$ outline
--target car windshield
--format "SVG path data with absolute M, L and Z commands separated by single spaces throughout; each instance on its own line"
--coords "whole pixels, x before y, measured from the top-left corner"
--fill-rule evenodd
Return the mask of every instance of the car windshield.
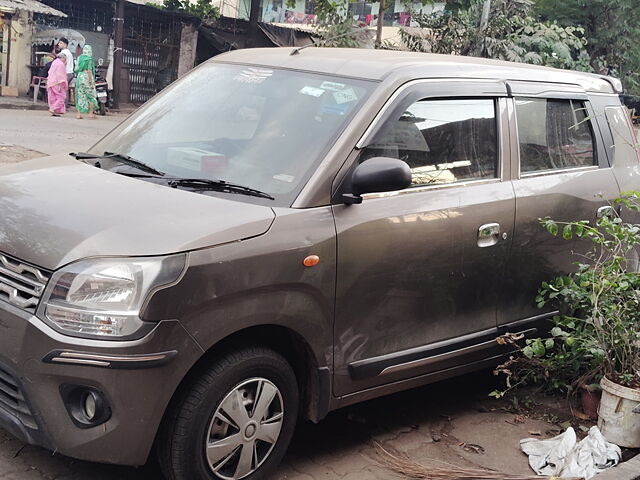
M 330 146 L 374 86 L 373 82 L 293 71 L 214 63 L 208 63 L 197 69 L 133 115 L 92 148 L 90 152 L 99 155 L 110 152 L 128 156 L 172 177 L 200 178 L 230 182 L 268 193 L 274 200 L 248 196 L 242 200 L 274 205 L 290 205 Z M 226 192 L 208 190 L 202 193 L 213 195 L 230 195 Z

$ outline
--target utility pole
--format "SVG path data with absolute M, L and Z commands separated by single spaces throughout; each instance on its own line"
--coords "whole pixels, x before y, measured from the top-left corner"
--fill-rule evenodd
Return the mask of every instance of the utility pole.
M 382 44 L 382 31 L 384 19 L 385 4 L 384 0 L 379 0 L 379 9 L 377 27 L 375 46 L 376 48 L 380 48 Z
M 482 56 L 485 46 L 485 35 L 484 33 L 487 27 L 490 15 L 491 5 L 492 0 L 484 0 L 483 6 L 478 33 L 476 40 L 477 44 L 475 49 L 475 56 Z
M 121 91 L 121 82 L 123 63 L 124 32 L 125 0 L 117 0 L 116 13 L 114 20 L 115 28 L 114 34 L 113 71 L 113 82 L 114 92 L 113 94 L 114 108 L 119 108 L 119 103 Z
M 255 47 L 258 27 L 258 20 L 260 9 L 260 0 L 251 0 L 249 19 L 249 29 L 247 37 L 248 47 Z
M 492 0 L 485 0 L 484 2 L 481 19 L 480 24 L 480 30 L 482 31 L 486 29 L 488 23 L 490 12 Z

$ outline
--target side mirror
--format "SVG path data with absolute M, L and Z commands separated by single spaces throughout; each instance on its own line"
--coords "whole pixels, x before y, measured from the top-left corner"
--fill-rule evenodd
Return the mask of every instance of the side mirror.
M 343 194 L 343 199 L 346 204 L 352 204 L 361 203 L 362 199 L 361 195 L 366 193 L 383 192 L 402 190 L 410 186 L 412 177 L 410 168 L 404 161 L 387 157 L 375 157 L 365 161 L 357 166 L 353 173 L 351 182 L 352 188 L 352 193 Z

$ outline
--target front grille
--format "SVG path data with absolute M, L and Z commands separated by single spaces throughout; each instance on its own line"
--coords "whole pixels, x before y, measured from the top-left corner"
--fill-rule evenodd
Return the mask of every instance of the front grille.
M 38 429 L 37 424 L 34 419 L 33 415 L 25 399 L 21 385 L 19 381 L 4 365 L 0 364 L 0 408 L 3 408 L 15 416 L 26 426 L 32 429 Z
M 0 300 L 7 302 L 29 312 L 34 313 L 37 305 L 51 273 L 24 263 L 5 254 L 0 253 Z

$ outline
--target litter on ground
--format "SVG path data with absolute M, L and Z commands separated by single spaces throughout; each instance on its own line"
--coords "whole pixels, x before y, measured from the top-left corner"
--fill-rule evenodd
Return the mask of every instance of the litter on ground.
M 520 441 L 521 449 L 528 455 L 531 468 L 539 475 L 567 477 L 583 477 L 588 480 L 597 474 L 619 463 L 621 458 L 621 450 L 617 445 L 607 442 L 597 427 L 595 426 L 590 428 L 588 435 L 578 443 L 573 427 L 569 427 L 565 432 L 555 437 L 544 440 L 532 438 L 527 438 Z

